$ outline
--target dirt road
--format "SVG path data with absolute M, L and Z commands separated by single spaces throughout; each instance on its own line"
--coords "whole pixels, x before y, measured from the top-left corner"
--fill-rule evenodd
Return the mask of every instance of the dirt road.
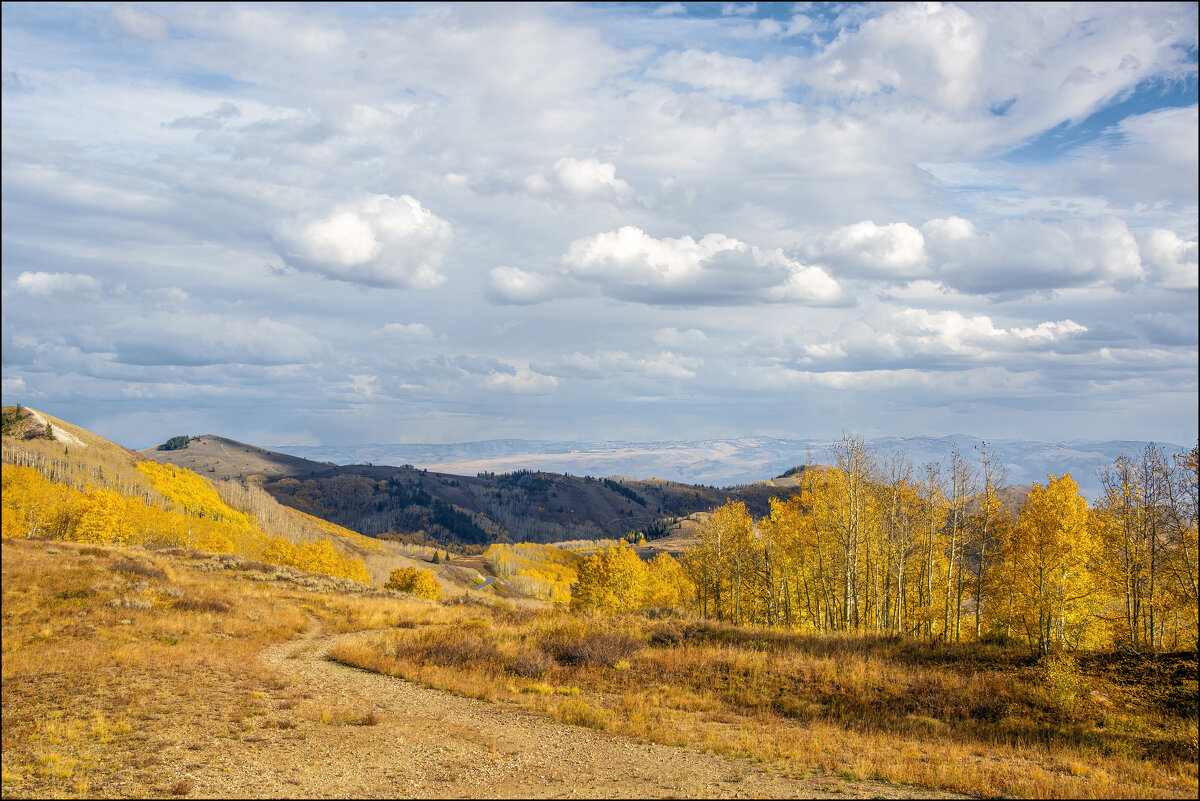
M 211 751 L 202 764 L 189 765 L 193 797 L 626 797 L 871 797 L 876 798 L 931 797 L 930 791 L 872 782 L 849 782 L 832 776 L 784 777 L 752 762 L 685 749 L 637 743 L 590 730 L 551 722 L 507 705 L 472 700 L 328 661 L 325 652 L 341 638 L 360 635 L 323 636 L 315 626 L 304 638 L 266 649 L 263 658 L 309 691 L 313 709 L 373 711 L 376 725 L 313 725 L 251 737 Z

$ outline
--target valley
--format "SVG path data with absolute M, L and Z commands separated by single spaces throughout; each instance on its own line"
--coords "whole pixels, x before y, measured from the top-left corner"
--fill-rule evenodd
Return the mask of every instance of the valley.
M 311 462 L 216 436 L 173 439 L 170 450 L 133 452 L 44 412 L 5 406 L 3 492 L 4 797 L 489 797 L 582 795 L 608 797 L 1192 797 L 1197 785 L 1195 601 L 1183 583 L 1194 546 L 1194 452 L 1169 463 L 1148 449 L 1141 458 L 1181 494 L 1157 516 L 1158 590 L 1152 609 L 1121 620 L 1119 497 L 1091 509 L 1067 476 L 1028 488 L 969 481 L 958 461 L 944 482 L 928 467 L 921 484 L 892 461 L 872 464 L 858 440 L 847 438 L 831 465 L 804 465 L 776 479 L 726 489 L 530 472 L 457 476 L 417 468 Z M 1057 574 L 1085 599 L 1037 595 L 1032 560 L 1060 553 Z M 1058 618 L 1044 630 L 1036 624 L 1048 597 Z M 385 529 L 373 538 L 345 525 L 356 519 Z M 838 510 L 860 510 L 853 529 Z

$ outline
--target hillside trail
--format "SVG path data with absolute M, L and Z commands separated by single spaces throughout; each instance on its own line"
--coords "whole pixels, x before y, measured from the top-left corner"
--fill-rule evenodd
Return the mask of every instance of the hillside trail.
M 774 774 L 755 762 L 675 747 L 640 743 L 584 728 L 555 723 L 509 705 L 470 699 L 327 660 L 326 653 L 339 640 L 363 633 L 326 636 L 314 618 L 314 626 L 301 638 L 264 649 L 261 657 L 311 694 L 310 703 L 325 708 L 375 711 L 377 725 L 319 725 L 240 742 L 233 748 L 224 748 L 200 765 L 190 765 L 195 797 L 321 797 L 325 798 L 468 797 L 511 798 L 569 797 L 642 798 L 664 797 L 843 798 L 963 797 L 877 782 L 853 782 L 826 775 L 797 779 Z

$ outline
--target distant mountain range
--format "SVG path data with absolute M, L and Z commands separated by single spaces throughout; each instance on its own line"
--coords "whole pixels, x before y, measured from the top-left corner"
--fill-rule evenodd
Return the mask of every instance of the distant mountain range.
M 778 476 L 791 467 L 807 463 L 831 463 L 830 440 L 796 440 L 757 436 L 740 438 L 687 441 L 554 441 L 507 439 L 450 444 L 374 444 L 339 446 L 272 446 L 273 450 L 313 460 L 345 464 L 409 465 L 450 474 L 473 475 L 483 471 L 502 472 L 524 469 L 578 475 L 654 478 L 721 487 L 749 483 Z M 1143 452 L 1147 442 L 1073 440 L 1054 443 L 1019 440 L 994 440 L 987 445 L 1007 468 L 1007 482 L 1015 486 L 1046 482 L 1048 474 L 1071 473 L 1088 499 L 1095 499 L 1101 491 L 1097 471 L 1123 453 L 1131 457 Z M 941 437 L 880 438 L 867 441 L 879 456 L 904 450 L 916 467 L 934 460 L 946 464 L 956 442 L 965 459 L 977 463 L 980 437 L 964 434 Z M 1182 452 L 1192 447 L 1173 443 L 1160 443 L 1169 454 Z

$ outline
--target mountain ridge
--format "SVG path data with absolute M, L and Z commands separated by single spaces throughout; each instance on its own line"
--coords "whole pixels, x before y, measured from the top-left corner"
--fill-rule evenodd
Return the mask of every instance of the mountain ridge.
M 764 436 L 687 440 L 538 440 L 504 439 L 438 444 L 401 443 L 330 446 L 270 446 L 281 453 L 341 463 L 410 464 L 441 472 L 463 475 L 524 469 L 584 475 L 663 479 L 682 483 L 726 487 L 746 484 L 777 476 L 793 466 L 806 463 L 810 447 L 816 462 L 830 463 L 829 451 L 836 439 L 788 439 Z M 1007 468 L 1009 484 L 1045 483 L 1048 474 L 1070 473 L 1091 500 L 1100 494 L 1097 470 L 1122 454 L 1133 457 L 1151 443 L 1137 440 L 1070 439 L 1053 442 L 1015 439 L 986 440 L 989 448 Z M 967 462 L 978 462 L 975 447 L 985 440 L 972 435 L 955 434 L 940 436 L 881 437 L 865 440 L 880 456 L 906 450 L 914 465 L 935 461 L 945 463 L 955 442 Z M 1172 454 L 1191 449 L 1178 443 L 1156 443 Z

